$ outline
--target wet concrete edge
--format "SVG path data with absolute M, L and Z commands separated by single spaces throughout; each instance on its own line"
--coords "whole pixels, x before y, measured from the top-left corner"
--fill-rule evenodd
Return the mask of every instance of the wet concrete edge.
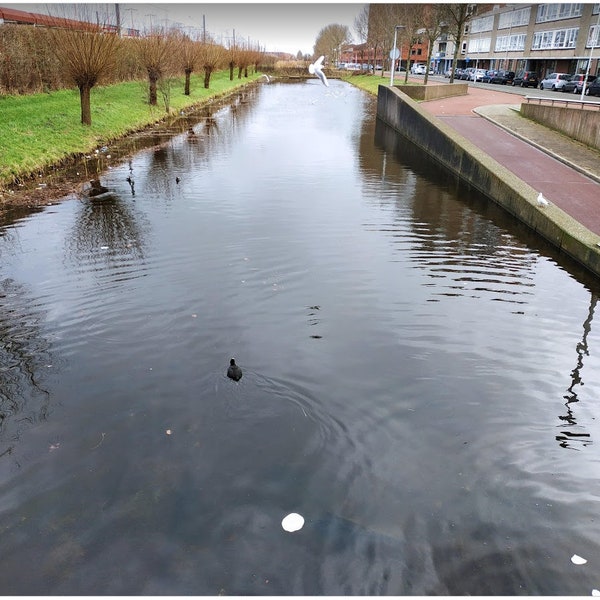
M 529 185 L 439 119 L 421 109 L 418 103 L 397 89 L 381 85 L 378 90 L 377 117 L 410 141 L 425 151 L 433 158 L 474 188 L 480 191 L 554 245 L 596 275 L 600 277 L 600 238 L 555 205 L 540 207 L 537 203 L 538 192 Z

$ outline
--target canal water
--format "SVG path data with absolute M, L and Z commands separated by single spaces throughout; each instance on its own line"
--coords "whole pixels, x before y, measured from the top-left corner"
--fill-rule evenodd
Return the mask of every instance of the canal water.
M 3 594 L 220 595 L 487 595 L 590 595 L 600 587 L 600 339 L 593 319 L 599 290 L 596 283 L 480 195 L 466 189 L 375 120 L 375 99 L 346 83 L 333 80 L 327 89 L 316 79 L 304 83 L 259 85 L 166 142 L 146 148 L 102 173 L 101 182 L 116 192 L 111 200 L 93 201 L 74 196 L 3 225 L 0 234 L 1 395 L 0 400 L 0 570 Z M 304 516 L 304 526 L 293 534 L 282 529 L 281 520 L 292 511 Z M 232 356 L 244 371 L 239 383 L 225 377 Z

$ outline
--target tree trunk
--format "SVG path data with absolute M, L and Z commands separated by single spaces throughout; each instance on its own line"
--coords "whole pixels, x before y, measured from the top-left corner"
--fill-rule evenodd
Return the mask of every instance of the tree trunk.
M 152 107 L 157 105 L 157 77 L 153 75 L 149 75 L 149 103 Z
M 229 64 L 230 76 L 230 81 L 233 81 L 234 75 L 234 62 L 230 62 Z
M 209 88 L 210 79 L 211 75 L 212 69 L 209 68 L 205 68 L 204 73 L 204 88 L 207 89 Z
M 451 69 L 451 75 L 448 83 L 453 83 L 455 78 L 455 73 L 457 66 L 459 47 L 462 41 L 461 28 L 458 29 L 458 34 L 455 41 L 455 46 L 453 55 L 453 59 Z
M 185 69 L 185 84 L 184 95 L 190 95 L 190 83 L 192 69 Z
M 81 113 L 81 124 L 91 126 L 91 105 L 90 98 L 91 86 L 88 84 L 79 86 L 80 95 Z

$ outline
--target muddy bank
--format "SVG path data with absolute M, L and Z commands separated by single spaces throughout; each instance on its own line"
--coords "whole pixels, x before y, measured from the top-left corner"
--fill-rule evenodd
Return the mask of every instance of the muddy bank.
M 168 116 L 160 122 L 149 126 L 112 141 L 88 154 L 83 154 L 67 157 L 59 164 L 50 165 L 43 170 L 25 177 L 17 183 L 0 189 L 0 217 L 23 217 L 34 209 L 51 204 L 66 196 L 73 195 L 84 198 L 91 179 L 96 179 L 112 165 L 120 163 L 141 150 L 162 145 L 174 136 L 188 131 L 192 133 L 194 128 L 203 123 L 210 128 L 213 113 L 226 106 L 233 106 L 247 101 L 260 82 L 249 82 L 247 85 L 220 96 L 216 96 L 199 104 L 189 107 L 176 116 Z

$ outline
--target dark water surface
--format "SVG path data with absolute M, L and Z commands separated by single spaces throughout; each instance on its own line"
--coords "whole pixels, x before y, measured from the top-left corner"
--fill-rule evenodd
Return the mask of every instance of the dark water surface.
M 600 586 L 600 405 L 600 340 L 593 319 L 599 289 L 572 265 L 561 263 L 549 248 L 484 199 L 466 190 L 375 122 L 375 100 L 347 84 L 333 81 L 327 89 L 316 80 L 301 84 L 265 84 L 164 145 L 144 150 L 106 172 L 101 181 L 118 192 L 113 200 L 96 203 L 72 197 L 0 229 L 0 374 L 0 573 L 3 594 L 341 595 L 346 594 L 540 594 L 589 595 Z M 280 520 L 291 511 L 304 515 L 306 525 L 295 534 L 283 531 Z M 224 375 L 232 355 L 245 372 L 239 384 Z M 574 553 L 587 559 L 585 566 L 571 563 Z M 135 196 L 125 178 L 131 174 L 135 181 Z

